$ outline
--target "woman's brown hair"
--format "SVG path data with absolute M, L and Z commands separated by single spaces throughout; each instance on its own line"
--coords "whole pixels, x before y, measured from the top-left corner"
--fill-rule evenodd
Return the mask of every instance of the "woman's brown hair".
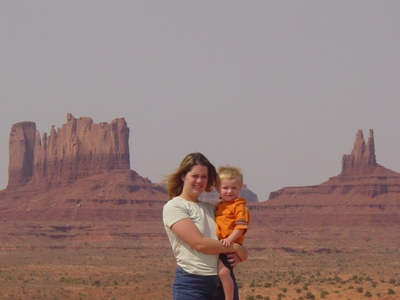
M 181 194 L 183 189 L 183 182 L 182 177 L 191 171 L 192 167 L 196 165 L 206 166 L 208 169 L 208 180 L 207 185 L 205 191 L 209 192 L 213 189 L 215 185 L 216 175 L 216 171 L 215 167 L 211 163 L 204 155 L 198 152 L 194 152 L 189 154 L 185 156 L 177 170 L 176 170 L 171 174 L 167 176 L 166 180 L 167 182 L 166 187 L 168 194 L 169 200 Z

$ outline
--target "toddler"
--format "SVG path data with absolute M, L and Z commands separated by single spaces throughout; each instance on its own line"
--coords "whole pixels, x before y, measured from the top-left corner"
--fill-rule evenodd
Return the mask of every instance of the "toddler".
M 242 244 L 247 230 L 250 219 L 249 211 L 246 206 L 246 199 L 239 196 L 243 183 L 243 175 L 239 168 L 231 166 L 222 166 L 218 168 L 216 184 L 216 188 L 220 195 L 221 201 L 216 204 L 216 212 L 217 235 L 222 244 L 226 247 L 229 247 L 231 243 L 235 243 Z M 232 268 L 228 262 L 226 254 L 221 254 L 218 264 L 218 274 L 222 283 L 225 295 L 225 300 L 233 300 L 238 299 L 238 295 L 234 295 L 234 276 Z

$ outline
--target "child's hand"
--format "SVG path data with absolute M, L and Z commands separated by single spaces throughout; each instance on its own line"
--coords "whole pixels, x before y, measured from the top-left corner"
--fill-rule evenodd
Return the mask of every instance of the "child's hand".
M 224 247 L 229 247 L 231 243 L 228 239 L 222 239 L 221 242 L 222 243 Z

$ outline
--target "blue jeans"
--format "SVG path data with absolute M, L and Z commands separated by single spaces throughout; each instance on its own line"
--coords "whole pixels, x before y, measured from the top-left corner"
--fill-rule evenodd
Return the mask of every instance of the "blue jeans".
M 219 279 L 218 275 L 203 276 L 199 275 L 194 275 L 189 273 L 185 271 L 179 266 L 176 271 L 174 282 L 172 288 L 172 294 L 173 300 L 223 300 L 225 299 L 223 290 L 222 285 Z M 238 300 L 238 291 L 235 278 L 232 271 L 233 279 L 235 283 L 235 300 Z

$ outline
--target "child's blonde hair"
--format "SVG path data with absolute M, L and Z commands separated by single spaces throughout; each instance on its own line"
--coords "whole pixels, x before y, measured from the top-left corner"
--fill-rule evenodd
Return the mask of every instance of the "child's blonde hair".
M 242 187 L 243 183 L 243 175 L 241 169 L 237 167 L 229 165 L 224 165 L 226 166 L 219 166 L 217 170 L 216 187 L 219 188 L 221 183 L 221 180 L 226 179 L 236 179 L 240 184 L 240 188 Z

